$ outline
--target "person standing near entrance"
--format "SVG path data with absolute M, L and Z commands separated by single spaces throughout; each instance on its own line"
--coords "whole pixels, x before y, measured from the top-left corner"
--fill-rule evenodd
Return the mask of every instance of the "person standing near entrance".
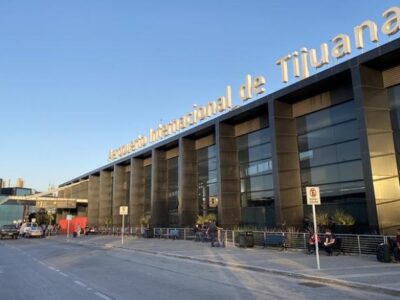
M 207 230 L 207 234 L 210 238 L 211 240 L 211 247 L 215 247 L 214 243 L 215 243 L 216 236 L 218 232 L 218 227 L 216 225 L 215 221 L 211 221 Z
M 79 223 L 76 228 L 77 237 L 80 237 L 81 231 L 81 227 Z

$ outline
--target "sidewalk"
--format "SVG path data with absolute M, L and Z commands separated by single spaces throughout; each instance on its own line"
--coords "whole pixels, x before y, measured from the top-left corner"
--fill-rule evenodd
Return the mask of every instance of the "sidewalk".
M 315 255 L 306 255 L 304 252 L 291 250 L 281 251 L 271 248 L 266 249 L 256 248 L 238 248 L 234 247 L 220 248 L 211 248 L 209 243 L 205 243 L 180 240 L 150 239 L 125 237 L 123 246 L 121 242 L 121 237 L 107 236 L 86 236 L 79 238 L 69 238 L 70 242 L 113 248 L 122 248 L 142 252 L 221 265 L 246 269 L 259 272 L 264 272 L 299 278 L 316 282 L 336 284 L 393 295 L 400 296 L 400 263 L 381 263 L 377 261 L 375 256 L 327 256 L 324 252 L 320 252 L 320 261 L 321 269 L 317 271 Z M 66 236 L 60 236 L 55 239 L 66 241 Z

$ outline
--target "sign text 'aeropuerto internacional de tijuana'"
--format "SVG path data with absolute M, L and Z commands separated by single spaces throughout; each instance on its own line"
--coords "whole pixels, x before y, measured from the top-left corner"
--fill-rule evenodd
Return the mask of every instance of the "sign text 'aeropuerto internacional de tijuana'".
M 228 85 L 225 89 L 225 94 L 219 97 L 203 106 L 193 106 L 192 111 L 180 117 L 165 124 L 159 124 L 157 128 L 150 129 L 148 138 L 141 135 L 127 144 L 109 152 L 108 159 L 113 160 L 145 147 L 150 143 L 154 143 L 168 136 L 172 135 L 215 115 L 223 113 L 232 109 L 232 88 Z M 340 59 L 352 53 L 352 43 L 349 35 L 345 34 L 339 34 L 330 39 L 331 47 L 327 42 L 320 43 L 320 52 L 317 56 L 317 50 L 303 47 L 299 51 L 295 51 L 282 57 L 275 62 L 280 68 L 282 83 L 289 83 L 290 68 L 292 76 L 298 79 L 304 79 L 310 76 L 310 67 L 318 69 L 330 63 L 330 58 L 335 59 Z M 353 28 L 354 47 L 359 50 L 364 49 L 364 33 L 368 33 L 369 41 L 375 43 L 379 41 L 378 32 L 379 34 L 378 25 L 374 21 L 366 20 Z M 258 76 L 253 79 L 251 75 L 246 75 L 245 82 L 239 88 L 238 94 L 240 99 L 244 101 L 251 99 L 256 95 L 265 93 L 266 78 L 262 76 Z M 384 35 L 389 36 L 396 34 L 400 29 L 400 7 L 395 6 L 388 9 L 382 14 L 383 20 L 380 30 Z

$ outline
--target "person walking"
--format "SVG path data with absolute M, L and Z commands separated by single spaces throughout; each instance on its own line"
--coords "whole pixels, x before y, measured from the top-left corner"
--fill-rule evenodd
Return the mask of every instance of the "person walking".
M 76 231 L 78 239 L 79 238 L 81 233 L 81 228 L 80 224 L 77 224 Z
M 214 245 L 218 231 L 218 226 L 217 228 L 216 224 L 214 220 L 209 224 L 209 226 L 207 230 L 207 234 L 210 238 L 211 242 L 211 247 L 215 247 L 215 245 Z

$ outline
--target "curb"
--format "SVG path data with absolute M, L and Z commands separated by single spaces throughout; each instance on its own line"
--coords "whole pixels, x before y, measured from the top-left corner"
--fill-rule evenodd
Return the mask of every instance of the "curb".
M 171 257 L 184 260 L 190 260 L 210 264 L 247 270 L 256 272 L 265 273 L 288 277 L 292 278 L 310 280 L 316 282 L 339 286 L 353 288 L 376 293 L 382 293 L 388 295 L 400 297 L 400 290 L 397 290 L 378 286 L 346 281 L 329 277 L 321 277 L 300 273 L 269 268 L 265 268 L 254 266 L 218 261 L 210 259 L 205 259 L 189 256 L 169 253 L 135 248 L 130 248 L 123 246 L 111 245 L 110 243 L 106 245 L 112 248 L 121 249 L 167 257 Z M 93 243 L 87 242 L 87 244 L 101 247 L 107 244 Z

